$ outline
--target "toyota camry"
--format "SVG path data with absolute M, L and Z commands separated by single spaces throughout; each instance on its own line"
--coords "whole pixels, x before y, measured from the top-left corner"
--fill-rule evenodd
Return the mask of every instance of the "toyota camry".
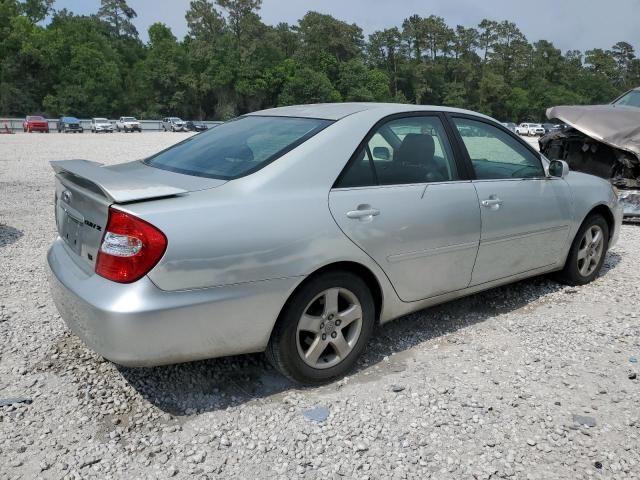
M 125 366 L 149 366 L 263 351 L 278 370 L 294 381 L 310 384 L 324 383 L 347 373 L 365 347 L 376 325 L 430 306 L 529 277 L 552 272 L 571 285 L 590 283 L 599 273 L 607 251 L 617 240 L 623 212 L 608 181 L 571 170 L 563 160 L 550 162 L 511 131 L 487 116 L 458 109 L 409 105 L 348 103 L 282 107 L 245 115 L 187 139 L 144 160 L 111 166 L 83 160 L 55 161 L 55 215 L 59 235 L 48 252 L 52 294 L 60 314 L 72 331 L 100 355 Z

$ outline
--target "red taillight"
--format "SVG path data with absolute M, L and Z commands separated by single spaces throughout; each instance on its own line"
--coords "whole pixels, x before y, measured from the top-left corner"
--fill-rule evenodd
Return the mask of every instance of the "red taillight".
M 154 226 L 134 216 L 110 207 L 107 225 L 98 254 L 95 269 L 96 273 L 110 280 L 121 283 L 131 283 L 146 275 L 157 263 L 163 255 L 167 246 L 166 236 Z

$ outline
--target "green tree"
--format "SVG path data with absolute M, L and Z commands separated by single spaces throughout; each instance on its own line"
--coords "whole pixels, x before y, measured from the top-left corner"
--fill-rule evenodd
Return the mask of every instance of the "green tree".
M 297 29 L 300 40 L 300 46 L 295 56 L 296 60 L 301 64 L 307 65 L 313 69 L 323 73 L 333 82 L 337 81 L 340 63 L 349 61 L 355 58 L 362 58 L 364 42 L 361 28 L 354 24 L 350 24 L 336 19 L 334 17 L 316 12 L 308 12 L 300 21 Z
M 207 0 L 192 0 L 185 16 L 189 30 L 189 34 L 192 38 L 196 38 L 203 41 L 212 43 L 218 40 L 225 30 L 226 22 L 224 18 L 211 2 Z
M 279 105 L 290 105 L 304 103 L 313 103 L 336 102 L 341 100 L 339 92 L 333 88 L 331 82 L 324 73 L 315 71 L 308 67 L 303 67 L 295 71 L 292 76 L 286 80 L 282 92 L 279 97 Z
M 99 18 L 103 20 L 112 27 L 113 32 L 116 37 L 128 36 L 133 37 L 137 37 L 138 33 L 136 28 L 131 21 L 137 17 L 137 13 L 128 5 L 126 0 L 101 0 L 101 6 L 97 14 Z
M 443 17 L 411 15 L 399 25 L 373 32 L 365 42 L 360 26 L 311 10 L 296 24 L 265 25 L 260 17 L 261 0 L 191 0 L 185 16 L 189 34 L 178 40 L 166 26 L 157 23 L 149 29 L 149 43 L 143 44 L 133 24 L 136 13 L 125 0 L 102 0 L 96 15 L 78 16 L 67 10 L 53 11 L 53 0 L 0 0 L 0 114 L 21 116 L 27 113 L 70 114 L 87 116 L 133 114 L 148 116 L 175 114 L 187 117 L 227 119 L 250 111 L 282 104 L 343 100 L 354 101 L 391 101 L 451 105 L 479 110 L 505 120 L 543 120 L 546 108 L 558 104 L 606 103 L 631 87 L 640 85 L 640 61 L 632 44 L 622 41 L 607 49 L 561 51 L 545 38 L 531 44 L 514 22 L 483 19 L 476 28 L 458 24 L 452 29 Z
M 29 20 L 33 23 L 37 23 L 42 21 L 46 19 L 52 11 L 52 7 L 54 3 L 54 0 L 25 0 L 21 5 L 22 10 Z

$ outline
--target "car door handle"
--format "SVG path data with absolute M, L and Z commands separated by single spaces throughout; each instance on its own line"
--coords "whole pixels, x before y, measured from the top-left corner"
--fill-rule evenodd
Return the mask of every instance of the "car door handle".
M 485 207 L 490 208 L 495 206 L 499 207 L 501 206 L 503 202 L 501 199 L 497 198 L 488 198 L 490 199 L 486 199 L 481 202 L 482 206 Z
M 347 217 L 351 219 L 359 219 L 367 217 L 371 217 L 376 216 L 380 214 L 380 210 L 373 208 L 369 208 L 365 209 L 360 209 L 347 212 Z

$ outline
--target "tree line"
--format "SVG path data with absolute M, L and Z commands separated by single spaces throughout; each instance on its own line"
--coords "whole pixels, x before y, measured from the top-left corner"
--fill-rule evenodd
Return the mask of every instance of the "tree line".
M 247 112 L 279 105 L 342 101 L 373 101 L 444 105 L 473 109 L 506 121 L 542 120 L 546 107 L 562 104 L 606 103 L 633 86 L 640 86 L 640 62 L 631 43 L 620 41 L 609 49 L 571 50 L 563 52 L 546 39 L 530 43 L 514 22 L 485 19 L 476 26 L 448 25 L 442 16 L 414 14 L 398 25 L 365 36 L 359 25 L 342 21 L 330 15 L 310 11 L 295 25 L 280 23 L 274 26 L 265 24 L 260 17 L 261 0 L 192 0 L 185 16 L 189 34 L 179 40 L 166 25 L 157 22 L 148 28 L 148 43 L 141 40 L 133 22 L 137 13 L 123 0 L 102 0 L 100 9 L 93 15 L 77 15 L 66 9 L 56 10 L 54 0 L 0 0 L 0 115 L 11 116 L 40 113 L 54 117 L 65 113 L 82 117 L 132 115 L 147 119 L 171 115 L 201 119 L 227 119 Z

